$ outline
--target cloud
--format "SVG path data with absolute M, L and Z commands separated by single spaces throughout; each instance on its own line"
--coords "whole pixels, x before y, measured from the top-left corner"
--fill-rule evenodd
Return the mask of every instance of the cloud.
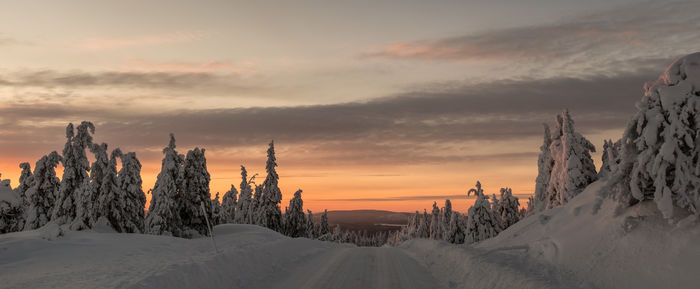
M 494 30 L 434 40 L 424 40 L 392 43 L 373 49 L 360 55 L 364 58 L 381 58 L 438 61 L 501 61 L 521 65 L 534 63 L 551 67 L 576 66 L 580 68 L 596 69 L 603 67 L 610 69 L 609 60 L 625 60 L 637 58 L 664 58 L 692 52 L 700 45 L 700 14 L 696 13 L 700 8 L 700 1 L 656 1 L 647 3 L 639 3 L 573 19 L 545 25 Z
M 142 59 L 133 59 L 126 64 L 117 67 L 117 70 L 121 72 L 132 72 L 151 73 L 155 72 L 170 73 L 215 73 L 234 74 L 239 75 L 252 73 L 256 71 L 254 61 L 248 61 L 238 64 L 234 64 L 228 61 L 216 61 L 194 62 L 177 61 L 163 62 L 155 62 Z
M 209 37 L 213 34 L 207 31 L 195 30 L 182 30 L 180 31 L 176 31 L 158 34 L 120 37 L 94 37 L 83 39 L 77 43 L 77 47 L 82 50 L 93 51 L 99 51 L 113 49 L 133 47 L 151 46 L 158 45 L 188 42 L 204 39 Z
M 91 119 L 97 126 L 96 139 L 134 148 L 145 148 L 156 156 L 167 142 L 167 133 L 174 132 L 183 147 L 204 146 L 220 156 L 236 154 L 235 148 L 264 147 L 271 138 L 285 147 L 294 147 L 299 162 L 332 165 L 355 164 L 406 164 L 459 162 L 463 161 L 484 162 L 507 159 L 527 161 L 536 158 L 537 145 L 519 147 L 512 145 L 524 141 L 538 142 L 541 137 L 543 121 L 551 123 L 554 115 L 567 107 L 576 121 L 577 130 L 585 134 L 597 133 L 607 130 L 622 130 L 635 111 L 634 103 L 641 98 L 643 81 L 655 79 L 662 67 L 652 70 L 614 76 L 600 76 L 586 79 L 564 78 L 501 81 L 486 84 L 455 86 L 448 89 L 438 89 L 433 86 L 366 102 L 288 107 L 260 107 L 227 109 L 134 111 L 120 107 L 99 107 L 85 103 L 48 105 L 44 104 L 21 105 L 13 104 L 0 107 L 0 119 L 6 138 L 0 142 L 0 149 L 18 151 L 41 147 L 42 143 L 54 143 L 59 149 L 65 123 Z M 27 144 L 35 141 L 36 146 Z

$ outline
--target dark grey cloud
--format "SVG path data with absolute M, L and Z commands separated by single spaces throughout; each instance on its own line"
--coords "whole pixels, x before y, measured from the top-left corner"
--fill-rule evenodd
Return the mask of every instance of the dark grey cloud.
M 165 111 L 135 112 L 114 107 L 92 107 L 88 105 L 9 105 L 0 107 L 0 124 L 6 131 L 0 143 L 0 149 L 19 152 L 44 148 L 50 143 L 54 149 L 61 149 L 65 123 L 91 119 L 97 126 L 96 139 L 134 150 L 150 148 L 149 158 L 160 158 L 159 149 L 167 144 L 168 132 L 176 133 L 180 147 L 204 146 L 214 151 L 239 147 L 264 146 L 272 139 L 286 146 L 296 146 L 297 161 L 318 164 L 365 164 L 436 163 L 460 161 L 487 161 L 506 158 L 525 161 L 536 158 L 537 146 L 496 153 L 470 152 L 468 144 L 478 143 L 489 146 L 527 139 L 539 139 L 543 133 L 541 123 L 550 122 L 564 108 L 569 108 L 579 131 L 585 134 L 617 129 L 621 130 L 636 110 L 634 104 L 641 98 L 643 82 L 655 79 L 665 66 L 628 74 L 587 78 L 559 78 L 503 81 L 476 85 L 453 85 L 445 90 L 430 86 L 410 92 L 365 102 L 307 106 Z
M 594 69 L 604 66 L 609 69 L 633 69 L 637 67 L 614 67 L 607 62 L 616 59 L 627 59 L 635 57 L 667 57 L 683 53 L 693 52 L 700 43 L 700 1 L 653 1 L 632 4 L 615 9 L 556 22 L 546 25 L 485 31 L 477 33 L 434 40 L 422 40 L 411 42 L 395 43 L 364 53 L 361 57 L 369 57 L 449 61 L 460 60 L 495 60 L 518 61 L 516 66 L 522 65 L 528 61 L 543 63 L 549 67 L 574 65 L 584 68 Z
M 72 89 L 95 88 L 105 89 L 114 87 L 124 89 L 156 89 L 172 91 L 184 90 L 188 92 L 196 91 L 206 93 L 213 93 L 232 92 L 252 89 L 251 85 L 245 85 L 236 74 L 222 74 L 206 72 L 144 72 L 112 71 L 90 72 L 77 70 L 73 71 L 39 70 L 41 71 L 17 71 L 0 76 L 0 85 L 16 87 L 35 87 Z

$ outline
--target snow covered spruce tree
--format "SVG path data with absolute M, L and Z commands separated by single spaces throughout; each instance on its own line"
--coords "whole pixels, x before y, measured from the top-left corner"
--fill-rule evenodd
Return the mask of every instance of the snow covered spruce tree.
M 287 236 L 295 238 L 300 237 L 306 237 L 306 217 L 303 210 L 303 201 L 301 196 L 302 190 L 300 189 L 294 193 L 293 199 L 290 199 L 289 206 L 285 213 L 285 233 Z
M 318 237 L 318 225 L 314 223 L 313 216 L 313 214 L 311 210 L 307 210 L 306 227 L 305 225 L 306 229 L 305 237 L 306 237 L 310 239 L 314 239 Z
M 125 195 L 123 211 L 124 215 L 124 222 L 121 227 L 123 232 L 130 233 L 144 233 L 144 220 L 145 214 L 144 210 L 146 201 L 146 197 L 142 189 L 142 180 L 140 174 L 142 165 L 137 158 L 135 152 L 130 152 L 125 154 L 120 154 L 122 166 L 118 173 L 117 182 L 120 192 Z
M 474 205 L 468 209 L 468 215 L 466 231 L 466 241 L 472 243 L 481 241 L 496 236 L 499 232 L 498 223 L 495 215 L 491 210 L 491 205 L 488 200 L 488 197 L 484 195 L 484 192 L 479 181 L 477 181 L 476 188 L 473 188 L 468 191 L 468 195 L 473 193 L 476 197 Z
M 182 184 L 178 200 L 179 219 L 183 237 L 193 237 L 198 234 L 202 236 L 209 236 L 206 218 L 211 220 L 212 216 L 211 198 L 209 190 L 210 175 L 207 170 L 205 154 L 205 149 L 196 148 L 188 152 L 184 162 Z M 202 205 L 204 205 L 204 212 L 202 212 Z
M 324 210 L 324 212 L 321 216 L 320 220 L 319 233 L 318 231 L 319 236 L 323 236 L 331 233 L 330 228 L 328 221 L 328 217 L 327 210 Z
M 557 116 L 557 126 L 555 131 L 556 137 L 550 146 L 550 150 L 551 154 L 554 159 L 554 165 L 549 184 L 547 187 L 547 208 L 550 208 L 566 204 L 572 198 L 580 193 L 587 186 L 597 179 L 597 173 L 592 159 L 590 153 L 595 151 L 593 144 L 580 134 L 574 131 L 574 123 L 569 114 L 568 110 L 564 110 L 560 116 Z
M 553 165 L 554 167 L 554 160 L 550 151 L 550 147 L 552 140 L 550 129 L 547 124 L 543 124 L 544 128 L 544 141 L 540 149 L 540 154 L 538 158 L 538 174 L 536 180 L 536 186 L 534 196 L 533 211 L 538 212 L 547 208 L 547 190 L 551 176 Z
M 458 244 L 463 244 L 465 241 L 465 225 L 463 220 L 463 216 L 458 212 L 453 211 L 450 220 L 449 226 L 445 234 L 444 240 L 451 243 Z
M 76 204 L 80 195 L 78 191 L 88 177 L 89 165 L 85 150 L 92 142 L 92 138 L 91 133 L 94 134 L 95 127 L 91 122 L 83 121 L 77 128 L 77 134 L 75 131 L 72 123 L 67 126 L 66 131 L 66 135 L 67 141 L 64 148 L 61 160 L 64 169 L 54 208 L 52 214 L 52 220 L 59 224 L 71 224 L 76 216 Z
M 602 154 L 602 164 L 598 176 L 600 178 L 609 177 L 619 164 L 621 160 L 620 156 L 621 144 L 620 139 L 616 142 L 612 142 L 612 140 L 604 140 L 604 144 Z
M 430 238 L 433 239 L 441 239 L 442 235 L 442 233 L 440 230 L 441 223 L 440 220 L 440 210 L 436 202 L 433 203 L 433 208 L 431 213 L 430 232 Z
M 50 221 L 51 214 L 55 200 L 56 193 L 60 185 L 60 181 L 56 175 L 55 169 L 60 161 L 61 157 L 55 150 L 48 155 L 43 156 L 40 160 L 36 162 L 34 173 L 28 188 L 25 193 L 27 201 L 27 206 L 24 213 L 26 222 L 24 226 L 24 230 L 32 230 L 42 227 Z
M 271 140 L 267 153 L 268 157 L 266 167 L 267 176 L 262 185 L 262 194 L 259 205 L 261 210 L 260 225 L 269 228 L 278 232 L 282 230 L 282 223 L 280 205 L 282 194 L 278 186 L 279 177 L 275 168 L 277 166 L 274 148 L 274 142 Z
M 214 199 L 210 200 L 212 210 L 211 217 L 210 221 L 212 226 L 218 225 L 223 223 L 222 208 L 219 197 L 220 193 L 218 192 L 217 192 Z
M 263 186 L 256 185 L 254 189 L 254 193 L 251 199 L 248 210 L 249 216 L 249 223 L 261 226 L 263 226 L 262 224 L 265 211 L 263 207 L 262 208 L 263 202 Z
M 544 141 L 538 161 L 538 175 L 536 181 L 536 185 L 534 201 L 534 210 L 539 211 L 563 205 L 581 192 L 584 188 L 597 179 L 596 169 L 590 154 L 595 151 L 594 145 L 574 129 L 574 123 L 569 114 L 568 110 L 564 110 L 561 115 L 556 115 L 556 127 L 553 133 L 545 124 L 545 132 Z
M 28 162 L 24 162 L 19 164 L 19 166 L 22 170 L 19 179 L 19 186 L 15 189 L 19 194 L 22 201 L 22 207 L 25 208 L 28 206 L 26 192 L 32 184 L 33 180 L 33 175 L 30 164 Z
M 230 190 L 225 193 L 222 199 L 221 207 L 220 220 L 223 223 L 235 223 L 237 213 L 241 213 L 236 211 L 237 205 L 237 200 L 238 192 L 234 185 L 231 185 Z
M 700 215 L 700 177 L 700 135 L 698 131 L 700 124 L 700 53 L 695 53 L 680 58 L 670 65 L 657 81 L 645 85 L 645 92 L 639 105 L 639 111 L 629 123 L 621 140 L 621 162 L 608 183 L 613 195 L 624 207 L 639 201 L 653 200 L 664 217 L 671 221 L 678 208 L 685 210 L 684 215 L 688 215 L 678 225 L 684 225 L 694 223 Z
M 519 211 L 519 199 L 513 196 L 511 188 L 500 188 L 500 205 L 496 211 L 496 213 L 500 219 L 501 224 L 501 228 L 504 230 L 509 227 L 516 223 L 520 220 L 521 215 Z
M 19 231 L 23 228 L 22 201 L 18 191 L 11 189 L 10 180 L 6 179 L 1 181 L 0 182 L 0 234 Z
M 102 176 L 100 183 L 94 181 L 93 186 L 100 186 L 95 190 L 97 193 L 97 197 L 95 219 L 94 224 L 108 225 L 118 232 L 126 232 L 125 226 L 127 222 L 126 217 L 125 210 L 127 199 L 126 192 L 119 187 L 117 176 L 117 158 L 123 154 L 119 148 L 112 151 L 111 156 L 106 167 L 100 168 Z M 100 153 L 106 149 L 106 145 L 102 144 Z M 96 169 L 93 173 L 97 173 Z
M 76 193 L 76 216 L 71 225 L 71 229 L 76 230 L 91 228 L 99 217 L 100 207 L 98 198 L 102 194 L 101 190 L 104 188 L 111 191 L 105 193 L 111 194 L 113 188 L 109 185 L 103 188 L 102 183 L 105 179 L 106 174 L 111 170 L 109 157 L 107 153 L 107 144 L 104 143 L 100 144 L 90 143 L 88 146 L 90 150 L 95 156 L 95 160 L 89 170 L 89 177 L 83 180 Z M 114 171 L 116 176 L 116 163 Z
M 445 200 L 445 205 L 442 211 L 441 212 L 442 216 L 441 229 L 442 234 L 441 239 L 447 241 L 448 241 L 449 237 L 448 230 L 450 229 L 450 225 L 452 214 L 452 208 L 451 201 L 448 199 Z
M 241 165 L 241 172 L 240 195 L 238 201 L 236 205 L 236 214 L 234 219 L 234 223 L 243 224 L 253 224 L 253 211 L 250 210 L 252 205 L 253 191 L 251 184 L 254 184 L 255 174 L 248 180 L 246 168 Z
M 177 203 L 177 196 L 180 186 L 180 173 L 184 161 L 184 157 L 176 152 L 174 135 L 170 133 L 170 141 L 168 146 L 163 149 L 164 156 L 162 163 L 161 170 L 151 193 L 152 197 L 147 216 L 145 220 L 145 232 L 150 234 L 163 235 L 179 235 L 180 231 L 178 227 L 179 221 L 179 213 Z

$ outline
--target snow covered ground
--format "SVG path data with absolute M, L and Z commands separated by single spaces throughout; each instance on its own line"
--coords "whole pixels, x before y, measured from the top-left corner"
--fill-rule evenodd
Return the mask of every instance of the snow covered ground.
M 205 238 L 191 240 L 162 236 L 91 231 L 76 232 L 68 231 L 64 236 L 50 240 L 45 239 L 50 228 L 0 235 L 0 288 L 637 288 L 696 288 L 699 283 L 700 227 L 675 231 L 660 215 L 652 202 L 633 207 L 616 216 L 612 202 L 607 202 L 597 214 L 591 213 L 597 191 L 602 187 L 598 181 L 566 205 L 528 217 L 497 236 L 475 246 L 450 244 L 439 241 L 421 239 L 408 241 L 399 247 L 366 248 L 300 238 L 292 239 L 261 227 L 246 225 L 222 225 L 216 227 L 216 242 L 219 252 L 215 253 L 211 239 Z

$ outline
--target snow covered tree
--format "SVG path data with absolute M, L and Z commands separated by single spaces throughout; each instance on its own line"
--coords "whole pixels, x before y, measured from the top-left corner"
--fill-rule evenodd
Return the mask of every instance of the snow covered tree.
M 112 185 L 102 186 L 102 182 L 106 180 L 105 177 L 108 173 L 111 173 L 110 160 L 107 151 L 107 143 L 100 144 L 90 143 L 88 146 L 90 150 L 95 156 L 95 160 L 89 170 L 89 178 L 84 179 L 82 183 L 76 192 L 76 216 L 71 225 L 71 229 L 76 230 L 91 228 L 100 215 L 101 204 L 99 202 L 99 196 L 103 194 L 114 194 Z M 116 178 L 116 164 L 115 162 L 114 175 Z M 103 187 L 110 192 L 102 192 Z
M 440 210 L 438 207 L 437 202 L 434 202 L 432 211 L 431 215 L 430 230 L 430 234 L 429 234 L 431 239 L 439 239 L 442 237 L 442 233 L 440 230 Z
M 246 168 L 243 166 L 241 166 L 241 172 L 240 195 L 238 201 L 236 205 L 236 212 L 235 219 L 234 223 L 243 224 L 253 224 L 253 211 L 250 210 L 253 199 L 253 189 L 251 184 L 254 184 L 254 180 L 257 175 L 254 175 L 248 180 Z
M 63 151 L 62 164 L 64 169 L 54 208 L 52 214 L 52 220 L 59 224 L 71 224 L 74 220 L 76 216 L 76 207 L 78 199 L 81 195 L 79 191 L 80 188 L 88 178 L 89 164 L 85 151 L 92 143 L 92 138 L 91 134 L 94 134 L 95 128 L 91 122 L 83 121 L 75 131 L 72 123 L 67 126 L 66 131 L 66 135 L 67 141 Z
M 10 187 L 10 180 L 6 180 L 0 181 L 0 234 L 5 233 L 20 231 L 24 225 L 23 223 L 22 202 L 21 198 L 18 192 Z
M 25 193 L 27 201 L 27 206 L 25 210 L 25 216 L 26 222 L 24 226 L 24 230 L 31 230 L 39 228 L 43 226 L 50 221 L 51 214 L 55 200 L 56 192 L 60 185 L 60 181 L 56 175 L 55 169 L 60 161 L 60 156 L 55 150 L 48 155 L 43 156 L 36 164 L 30 186 Z
M 620 163 L 621 159 L 620 152 L 621 148 L 621 144 L 619 140 L 616 142 L 612 142 L 612 140 L 604 140 L 604 144 L 602 154 L 602 164 L 597 177 L 602 178 L 610 176 Z
M 286 220 L 285 221 L 285 227 L 286 225 L 285 234 L 288 236 L 293 238 L 302 237 L 306 236 L 306 217 L 303 210 L 303 201 L 301 196 L 302 190 L 300 189 L 294 193 L 293 199 L 290 199 L 289 206 L 285 213 Z
M 237 214 L 239 214 L 242 212 L 236 210 L 238 204 L 237 200 L 238 192 L 234 185 L 231 185 L 230 190 L 225 193 L 222 200 L 221 207 L 221 213 L 220 218 L 221 223 L 234 223 L 237 218 Z
M 446 199 L 444 208 L 441 213 L 442 213 L 442 220 L 441 224 L 442 228 L 441 227 L 442 236 L 441 238 L 446 241 L 448 241 L 449 236 L 448 235 L 448 230 L 449 230 L 451 225 L 450 225 L 452 214 L 452 207 L 450 199 Z
M 593 144 L 580 134 L 574 131 L 574 123 L 567 110 L 565 110 L 556 118 L 557 124 L 550 146 L 550 153 L 554 161 L 554 165 L 552 169 L 550 179 L 546 191 L 546 208 L 551 208 L 563 205 L 581 192 L 584 188 L 597 179 L 597 173 L 592 159 L 590 153 L 595 151 Z
M 30 164 L 25 162 L 19 164 L 19 166 L 22 170 L 19 179 L 19 186 L 15 189 L 19 194 L 22 201 L 22 207 L 25 208 L 28 206 L 28 201 L 26 196 L 26 192 L 32 184 L 33 180 L 33 176 Z
M 498 234 L 499 226 L 495 215 L 491 210 L 491 206 L 486 195 L 484 195 L 484 192 L 479 181 L 477 181 L 476 188 L 473 188 L 468 191 L 468 195 L 473 193 L 476 197 L 474 205 L 469 208 L 466 231 L 466 241 L 471 242 L 478 242 L 495 236 Z
M 417 230 L 416 233 L 416 237 L 419 238 L 429 238 L 430 236 L 430 218 L 428 215 L 426 210 L 424 208 L 424 213 L 419 217 Z
M 249 223 L 261 226 L 263 221 L 262 219 L 264 215 L 264 210 L 262 206 L 263 191 L 263 187 L 256 185 L 254 189 L 254 194 L 249 205 L 248 211 L 249 213 Z
M 645 85 L 645 93 L 639 105 L 639 111 L 629 123 L 621 140 L 621 161 L 608 184 L 613 197 L 626 207 L 639 201 L 653 200 L 664 217 L 671 220 L 677 208 L 685 209 L 690 215 L 679 224 L 690 224 L 695 222 L 700 215 L 698 208 L 700 203 L 700 135 L 697 131 L 700 126 L 700 65 L 700 53 L 695 53 L 680 58 L 670 65 L 657 81 Z
M 133 226 L 126 217 L 127 196 L 125 191 L 120 188 L 117 176 L 117 158 L 122 156 L 122 151 L 118 148 L 112 151 L 107 167 L 101 173 L 103 174 L 102 179 L 99 183 L 100 187 L 97 190 L 97 210 L 95 223 L 109 224 L 116 232 L 126 232 L 128 225 L 133 231 Z M 106 150 L 106 145 L 103 145 Z
M 318 230 L 317 226 L 314 222 L 313 218 L 313 214 L 311 210 L 307 210 L 306 229 L 305 237 L 306 237 L 310 239 L 314 239 L 318 237 L 318 233 L 317 235 Z
M 508 188 L 500 188 L 500 204 L 498 208 L 495 212 L 499 216 L 501 224 L 501 228 L 504 230 L 509 227 L 516 223 L 520 220 L 521 216 L 519 209 L 519 200 L 512 195 L 512 189 Z
M 212 212 L 212 216 L 210 220 L 212 226 L 218 225 L 224 223 L 222 213 L 222 207 L 220 202 L 219 201 L 219 197 L 220 193 L 218 192 L 217 192 L 214 199 L 210 200 L 211 204 Z
M 168 146 L 163 149 L 164 156 L 162 163 L 161 170 L 157 177 L 155 185 L 151 193 L 152 196 L 147 216 L 145 220 L 145 232 L 150 234 L 163 235 L 179 235 L 180 232 L 177 224 L 179 224 L 179 213 L 177 203 L 177 195 L 179 190 L 180 174 L 184 161 L 184 157 L 175 151 L 175 139 L 173 134 L 170 134 L 170 141 Z
M 319 235 L 322 236 L 330 233 L 330 229 L 329 225 L 328 220 L 327 210 L 324 210 L 324 212 L 321 216 L 320 223 L 319 231 Z
M 492 196 L 490 200 L 491 202 L 491 210 L 495 216 L 495 220 L 497 224 L 497 231 L 499 232 L 503 230 L 505 228 L 501 218 L 500 212 L 502 212 L 503 208 L 501 203 L 497 196 L 493 193 Z
M 267 176 L 262 185 L 262 196 L 260 205 L 261 211 L 260 225 L 269 228 L 278 232 L 282 230 L 281 225 L 282 221 L 281 216 L 280 203 L 282 199 L 282 194 L 278 186 L 279 177 L 275 168 L 277 166 L 274 148 L 274 142 L 271 140 L 267 153 L 268 157 L 266 167 Z
M 122 232 L 131 233 L 141 233 L 145 232 L 144 223 L 145 214 L 144 210 L 146 201 L 146 197 L 142 189 L 142 180 L 140 174 L 142 166 L 136 156 L 136 152 L 131 152 L 124 154 L 120 154 L 122 166 L 118 173 L 117 183 L 120 191 L 125 195 L 123 211 L 124 217 L 124 222 L 122 225 Z
M 465 226 L 463 221 L 463 217 L 457 212 L 453 211 L 450 220 L 449 226 L 445 234 L 444 240 L 448 242 L 456 244 L 460 244 L 464 243 L 465 239 Z
M 205 149 L 196 148 L 188 152 L 184 162 L 182 184 L 178 200 L 178 209 L 180 217 L 180 221 L 183 237 L 193 237 L 197 234 L 204 236 L 208 236 L 208 227 L 206 217 L 211 221 L 212 215 L 211 198 L 209 190 L 210 175 L 207 170 L 205 154 Z M 205 212 L 201 212 L 203 203 Z
M 550 146 L 552 142 L 552 138 L 549 126 L 547 124 L 543 124 L 544 128 L 544 141 L 540 149 L 540 154 L 538 158 L 538 174 L 536 180 L 536 186 L 534 196 L 534 211 L 543 211 L 547 206 L 547 190 L 551 176 L 553 165 L 554 167 L 554 160 L 550 151 Z

